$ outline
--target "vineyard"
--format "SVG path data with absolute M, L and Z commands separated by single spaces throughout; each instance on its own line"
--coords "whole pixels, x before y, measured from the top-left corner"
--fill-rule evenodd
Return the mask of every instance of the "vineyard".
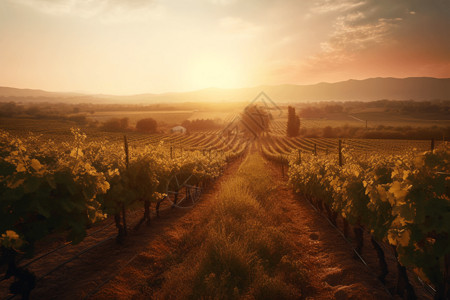
M 2 267 L 1 288 L 9 289 L 8 300 L 19 294 L 26 299 L 43 278 L 87 252 L 113 239 L 124 244 L 132 228 L 136 230 L 144 224 L 151 225 L 150 219 L 155 218 L 163 211 L 192 208 L 199 200 L 203 191 L 222 175 L 230 162 L 258 150 L 266 159 L 281 165 L 283 178 L 286 174 L 292 187 L 301 199 L 308 199 L 318 210 L 323 212 L 334 226 L 342 226 L 343 235 L 348 239 L 355 238 L 355 251 L 359 256 L 363 250 L 364 235 L 368 236 L 377 253 L 381 272 L 380 281 L 385 282 L 388 271 L 385 251 L 393 251 L 398 262 L 398 282 L 395 293 L 409 299 L 416 297 L 406 270 L 412 270 L 439 300 L 448 296 L 450 267 L 449 154 L 446 144 L 438 141 L 412 141 L 285 137 L 286 122 L 273 121 L 268 130 L 255 139 L 238 132 L 225 133 L 219 130 L 180 134 L 104 133 L 94 130 L 71 129 L 71 135 L 67 134 L 67 127 L 43 128 L 30 135 L 24 128 L 0 132 L 1 231 Z M 65 248 L 69 248 L 115 225 L 116 234 L 108 235 L 58 265 L 45 269 L 36 278 L 32 265 L 37 261 Z M 36 249 L 54 236 L 66 236 L 54 248 L 36 255 Z M 95 287 L 93 296 L 109 279 Z
M 276 135 L 275 134 L 265 133 L 258 141 L 262 152 L 266 158 L 286 164 L 288 164 L 288 157 L 292 152 L 310 154 L 321 155 L 338 154 L 339 144 L 339 139 L 327 138 L 302 138 L 298 137 L 290 138 L 280 134 Z M 358 154 L 367 157 L 372 154 L 381 152 L 391 154 L 401 153 L 407 151 L 422 152 L 430 149 L 431 141 L 425 141 L 391 140 L 377 140 L 355 139 L 345 139 L 341 141 L 345 151 Z M 433 144 L 438 145 L 442 144 L 442 141 L 437 141 Z
M 421 280 L 433 284 L 435 288 L 430 288 L 436 299 L 445 299 L 449 296 L 450 268 L 450 207 L 449 203 L 450 179 L 449 175 L 450 155 L 446 144 L 442 144 L 440 149 L 434 149 L 435 143 L 431 142 L 431 151 L 422 152 L 430 146 L 430 142 L 416 142 L 416 148 L 399 143 L 387 148 L 378 141 L 370 141 L 346 140 L 344 147 L 341 141 L 333 143 L 323 139 L 292 139 L 267 135 L 261 142 L 261 149 L 266 158 L 275 162 L 289 165 L 288 177 L 296 193 L 307 199 L 320 211 L 326 214 L 330 222 L 336 227 L 341 218 L 343 236 L 349 238 L 349 228 L 352 227 L 356 241 L 355 253 L 359 256 L 363 249 L 364 233 L 369 236 L 378 256 L 381 271 L 380 280 L 384 283 L 388 270 L 384 249 L 393 250 L 398 261 L 398 283 L 396 292 L 408 299 L 415 299 L 416 295 L 409 281 L 405 266 L 413 269 Z
M 121 143 L 112 141 L 102 142 L 86 142 L 86 135 L 77 130 L 72 129 L 72 141 L 56 143 L 33 135 L 23 138 L 17 138 L 6 132 L 1 132 L 1 201 L 2 220 L 1 227 L 2 263 L 8 266 L 2 280 L 15 276 L 11 289 L 14 294 L 25 290 L 23 296 L 28 298 L 28 293 L 35 286 L 35 281 L 30 272 L 16 264 L 31 257 L 36 243 L 51 234 L 62 232 L 66 233 L 66 242 L 76 244 L 82 241 L 86 236 L 86 231 L 90 226 L 111 216 L 118 230 L 117 241 L 122 242 L 128 231 L 126 216 L 128 211 L 144 207 L 143 217 L 136 226 L 150 220 L 150 207 L 153 202 L 156 206 L 156 215 L 164 206 L 173 207 L 181 205 L 182 201 L 194 200 L 201 190 L 221 174 L 226 163 L 242 155 L 246 148 L 246 143 L 238 143 L 236 138 L 221 140 L 217 136 L 204 134 L 186 137 L 176 136 L 163 142 L 161 137 L 145 140 L 125 138 Z M 182 199 L 179 195 L 186 195 Z
M 0 300 L 141 300 L 450 300 L 450 0 L 379 1 L 373 0 L 247 1 L 229 0 L 167 1 L 159 0 L 0 0 Z

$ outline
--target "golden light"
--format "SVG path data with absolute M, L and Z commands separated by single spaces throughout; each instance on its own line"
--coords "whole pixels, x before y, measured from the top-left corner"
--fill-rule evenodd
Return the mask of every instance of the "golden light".
M 193 63 L 190 69 L 189 80 L 192 88 L 208 88 L 212 87 L 219 88 L 234 88 L 239 87 L 242 83 L 242 79 L 239 70 L 239 68 L 234 61 L 218 58 L 203 58 Z

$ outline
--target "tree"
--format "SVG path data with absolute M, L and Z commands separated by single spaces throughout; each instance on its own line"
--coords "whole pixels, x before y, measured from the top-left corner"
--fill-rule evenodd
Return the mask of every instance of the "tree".
M 270 115 L 264 107 L 259 107 L 255 105 L 251 105 L 246 107 L 243 113 L 241 113 L 241 120 L 240 124 L 242 129 L 248 134 L 255 136 L 259 136 L 263 132 L 268 130 L 270 119 Z
M 323 137 L 326 138 L 330 138 L 335 137 L 335 134 L 333 128 L 330 126 L 326 126 L 323 130 Z
M 298 135 L 300 130 L 300 120 L 299 116 L 295 114 L 295 108 L 290 106 L 288 106 L 288 115 L 287 130 L 287 134 L 289 137 L 293 137 Z
M 11 117 L 23 111 L 23 108 L 16 105 L 17 104 L 13 102 L 9 102 L 7 103 L 0 103 L 0 117 Z
M 157 121 L 152 118 L 146 118 L 139 120 L 136 124 L 136 130 L 143 132 L 151 133 L 155 133 L 157 130 Z
M 112 118 L 103 123 L 103 129 L 107 131 L 123 131 L 128 129 L 129 119 L 127 118 L 120 118 L 122 119 L 116 118 Z
M 127 129 L 129 126 L 129 118 L 122 118 L 119 120 L 120 128 L 123 129 Z

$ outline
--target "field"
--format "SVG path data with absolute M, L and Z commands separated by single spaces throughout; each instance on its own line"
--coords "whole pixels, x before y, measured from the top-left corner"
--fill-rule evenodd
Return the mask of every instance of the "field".
M 169 126 L 174 126 L 180 124 L 185 120 L 210 119 L 224 121 L 228 119 L 233 112 L 207 111 L 190 110 L 180 111 L 172 110 L 170 111 L 151 111 L 147 112 L 139 111 L 128 111 L 126 112 L 122 111 L 98 112 L 88 116 L 90 119 L 103 122 L 111 118 L 128 118 L 131 126 L 134 126 L 138 120 L 146 118 L 154 118 L 159 124 L 163 123 Z
M 170 106 L 171 110 L 131 110 L 123 111 L 119 110 L 107 111 L 100 111 L 87 115 L 88 120 L 98 121 L 98 122 L 102 123 L 112 118 L 128 118 L 129 120 L 130 126 L 135 126 L 138 120 L 146 118 L 152 118 L 157 121 L 160 127 L 167 130 L 174 126 L 179 125 L 186 120 L 209 119 L 215 120 L 221 124 L 230 119 L 230 116 L 237 114 L 240 111 L 234 107 L 225 106 L 222 110 L 220 105 L 217 106 L 220 108 L 215 108 L 205 107 L 201 105 L 197 107 L 193 104 L 184 106 L 175 104 Z
M 423 127 L 440 126 L 445 127 L 450 126 L 450 121 L 448 115 L 443 113 L 441 114 L 426 115 L 414 114 L 403 114 L 395 112 L 377 111 L 369 110 L 344 113 L 325 113 L 317 117 L 308 116 L 301 118 L 302 122 L 302 127 L 307 128 L 323 128 L 327 126 L 335 127 L 344 126 L 350 126 L 366 128 L 366 119 L 368 128 L 374 128 L 380 126 L 391 126 L 395 127 L 402 126 Z M 284 110 L 281 115 L 277 115 L 275 121 L 286 124 L 287 122 L 287 115 Z
M 224 145 L 217 145 L 218 140 L 223 140 L 223 133 L 221 129 L 195 132 L 188 136 L 181 136 L 177 134 L 148 134 L 136 132 L 108 132 L 100 131 L 96 128 L 85 127 L 81 130 L 86 133 L 88 141 L 98 141 L 119 142 L 123 140 L 123 135 L 126 134 L 131 145 L 155 145 L 162 141 L 169 145 L 173 145 L 180 148 L 219 149 Z M 293 151 L 301 150 L 310 153 L 314 152 L 314 146 L 317 153 L 337 152 L 339 138 L 286 138 L 286 126 L 287 120 L 282 116 L 272 121 L 269 132 L 262 135 L 258 142 L 263 152 L 275 155 L 287 155 Z M 42 120 L 9 118 L 0 118 L 0 129 L 6 130 L 18 135 L 32 133 L 48 139 L 59 141 L 70 141 L 72 137 L 69 129 L 78 125 L 73 123 L 54 120 Z M 355 151 L 361 151 L 366 153 L 379 151 L 398 152 L 409 150 L 420 151 L 430 150 L 431 141 L 415 140 L 369 139 L 343 139 L 344 146 Z M 165 112 L 166 118 L 173 119 L 179 113 Z M 227 121 L 231 120 L 233 115 L 228 112 L 223 116 Z M 305 120 L 302 126 L 313 126 L 313 121 Z M 442 143 L 442 141 L 435 141 L 436 146 Z M 128 115 L 123 113 L 120 117 Z
M 197 1 L 123 0 L 0 0 L 0 300 L 30 299 L 117 300 L 450 300 L 450 0 L 408 1 L 340 0 L 274 1 L 201 0 Z
M 448 221 L 448 147 L 444 141 L 307 137 L 286 137 L 287 116 L 282 114 L 270 121 L 266 130 L 255 135 L 242 131 L 227 132 L 222 129 L 196 131 L 186 134 L 123 132 L 106 132 L 97 127 L 87 125 L 78 130 L 76 124 L 69 121 L 22 118 L 1 118 L 2 177 L 3 217 L 1 241 L 5 263 L 1 268 L 0 296 L 10 299 L 18 295 L 34 298 L 108 299 L 113 298 L 202 299 L 214 296 L 223 299 L 247 298 L 264 299 L 300 299 L 310 297 L 317 299 L 347 298 L 380 299 L 395 298 L 445 299 L 449 224 L 426 225 L 415 212 L 421 207 L 427 216 Z M 186 119 L 207 118 L 208 112 L 166 111 L 144 113 L 131 111 L 95 114 L 98 118 L 129 117 L 131 121 L 150 116 L 178 124 Z M 236 111 L 225 111 L 210 115 L 225 122 L 235 121 Z M 326 120 L 304 120 L 302 126 L 312 126 Z M 436 212 L 426 202 L 431 201 L 440 208 Z M 429 185 L 420 185 L 421 180 L 429 180 Z M 339 127 L 347 120 L 335 120 Z M 357 206 L 360 201 L 373 205 Z M 418 192 L 424 196 L 414 198 Z
M 121 111 L 113 111 L 109 112 L 98 112 L 93 114 L 89 116 L 90 119 L 95 120 L 100 122 L 104 122 L 112 118 L 128 118 L 130 122 L 130 125 L 135 125 L 138 120 L 146 118 L 151 118 L 155 119 L 158 123 L 170 121 L 170 125 L 180 124 L 181 122 L 185 120 L 193 117 L 195 113 L 194 111 L 153 111 L 149 112 L 135 111 L 129 111 L 125 112 Z

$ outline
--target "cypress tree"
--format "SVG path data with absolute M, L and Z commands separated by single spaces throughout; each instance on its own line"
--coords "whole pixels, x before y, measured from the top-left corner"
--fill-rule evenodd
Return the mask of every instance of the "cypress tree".
M 299 134 L 300 124 L 300 118 L 295 113 L 295 108 L 290 106 L 288 106 L 288 115 L 287 132 L 287 136 L 292 137 L 296 136 Z

